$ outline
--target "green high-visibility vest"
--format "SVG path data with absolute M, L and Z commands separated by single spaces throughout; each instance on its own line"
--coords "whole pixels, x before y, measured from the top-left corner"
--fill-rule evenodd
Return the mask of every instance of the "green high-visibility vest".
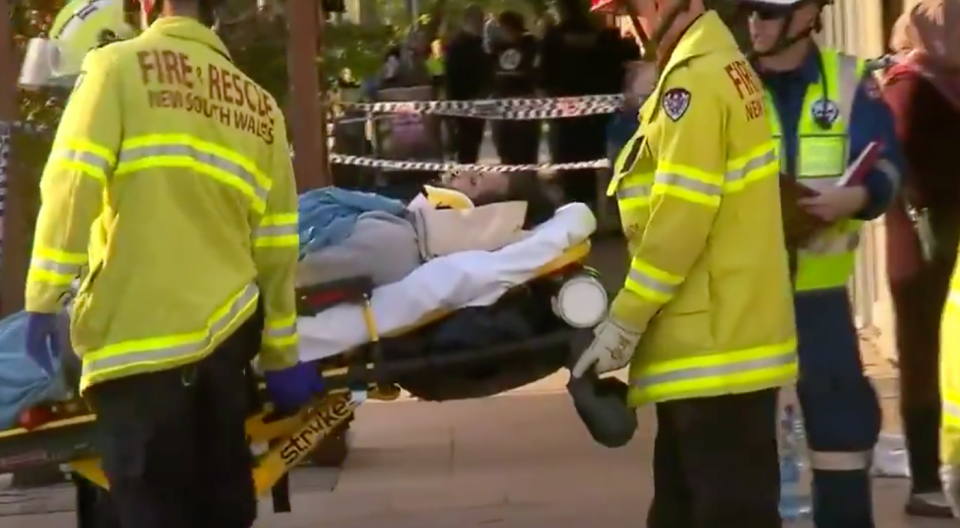
M 823 78 L 808 87 L 798 128 L 798 147 L 795 167 L 797 179 L 814 190 L 827 188 L 834 185 L 846 169 L 849 156 L 848 131 L 853 100 L 865 67 L 865 61 L 831 50 L 820 50 L 823 67 Z M 795 289 L 799 292 L 844 287 L 854 272 L 859 235 L 864 222 L 859 220 L 845 220 L 818 235 L 798 251 Z M 790 166 L 782 156 L 786 152 L 781 124 L 768 90 L 766 96 L 767 115 L 774 138 L 778 142 L 782 173 Z

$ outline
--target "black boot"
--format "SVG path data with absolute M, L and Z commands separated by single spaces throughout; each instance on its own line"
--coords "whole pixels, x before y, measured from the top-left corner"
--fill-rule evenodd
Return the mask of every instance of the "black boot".
M 914 408 L 903 410 L 903 423 L 911 475 L 911 492 L 904 510 L 908 515 L 922 517 L 949 518 L 953 515 L 943 494 L 939 474 L 939 440 L 940 408 Z

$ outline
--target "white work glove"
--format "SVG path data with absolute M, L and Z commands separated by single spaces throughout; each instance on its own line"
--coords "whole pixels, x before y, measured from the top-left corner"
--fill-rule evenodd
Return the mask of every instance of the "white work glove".
M 943 465 L 940 469 L 940 473 L 944 494 L 953 512 L 954 518 L 960 518 L 960 466 L 950 465 Z
M 611 319 L 607 318 L 594 329 L 594 340 L 580 357 L 571 371 L 571 375 L 576 378 L 581 377 L 592 365 L 598 374 L 601 374 L 619 369 L 626 366 L 630 361 L 641 339 L 642 333 L 627 328 L 623 325 Z

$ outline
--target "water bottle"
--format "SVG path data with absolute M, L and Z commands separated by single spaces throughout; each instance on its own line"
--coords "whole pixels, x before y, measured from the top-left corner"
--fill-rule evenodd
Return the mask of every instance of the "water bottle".
M 810 494 L 810 476 L 805 458 L 806 454 L 805 433 L 799 404 L 794 389 L 786 389 L 782 391 L 778 421 L 780 485 L 781 489 L 779 511 L 782 519 L 787 523 L 801 522 L 812 517 L 812 502 Z

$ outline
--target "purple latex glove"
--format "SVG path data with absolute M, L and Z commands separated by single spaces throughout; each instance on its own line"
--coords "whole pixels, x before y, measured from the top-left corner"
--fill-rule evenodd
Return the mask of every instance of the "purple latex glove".
M 29 312 L 27 316 L 26 331 L 26 346 L 27 354 L 46 372 L 51 375 L 55 374 L 54 359 L 59 360 L 61 356 L 57 315 L 55 314 Z
M 315 366 L 304 363 L 299 363 L 292 367 L 276 371 L 269 371 L 264 374 L 267 391 L 276 408 L 281 411 L 294 411 L 302 407 L 323 391 L 323 382 Z

